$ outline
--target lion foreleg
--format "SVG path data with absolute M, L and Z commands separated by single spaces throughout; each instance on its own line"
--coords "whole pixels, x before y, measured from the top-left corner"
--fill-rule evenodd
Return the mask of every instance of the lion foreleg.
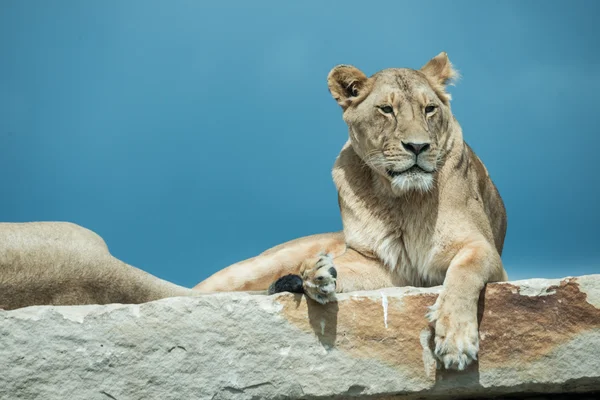
M 219 271 L 194 287 L 194 290 L 205 292 L 240 291 L 265 291 L 269 288 L 270 284 L 279 278 L 289 274 L 299 275 L 304 260 L 317 256 L 320 252 L 326 252 L 334 254 L 341 254 L 345 249 L 345 241 L 342 233 L 326 233 L 300 238 L 275 247 L 266 251 L 260 255 L 237 263 Z
M 427 317 L 435 325 L 435 355 L 445 368 L 463 370 L 473 361 L 477 359 L 479 344 L 477 312 L 478 302 L 481 291 L 487 282 L 502 280 L 505 275 L 502 266 L 499 254 L 488 242 L 482 240 L 472 242 L 463 246 L 454 257 L 447 271 L 442 290 L 435 304 L 431 307 Z

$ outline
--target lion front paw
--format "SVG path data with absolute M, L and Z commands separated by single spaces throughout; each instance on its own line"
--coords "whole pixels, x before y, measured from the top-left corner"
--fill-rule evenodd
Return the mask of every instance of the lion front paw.
M 327 254 L 323 254 L 315 260 L 307 260 L 305 263 L 306 267 L 302 273 L 304 291 L 307 296 L 320 303 L 325 304 L 331 301 L 335 300 L 335 294 L 337 278 L 337 272 L 331 256 Z
M 460 309 L 456 303 L 451 310 L 446 310 L 445 304 L 438 300 L 435 305 L 430 308 L 430 312 L 426 315 L 430 322 L 434 324 L 435 334 L 435 347 L 434 354 L 441 364 L 447 369 L 463 370 L 474 361 L 477 360 L 477 356 L 479 349 L 479 341 L 478 326 L 476 312 L 466 314 Z

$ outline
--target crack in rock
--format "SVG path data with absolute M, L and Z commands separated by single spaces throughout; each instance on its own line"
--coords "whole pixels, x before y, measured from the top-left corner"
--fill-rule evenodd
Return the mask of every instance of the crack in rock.
M 185 347 L 179 345 L 171 347 L 168 351 L 168 353 L 170 353 L 174 350 L 176 349 L 180 349 L 184 351 L 188 351 L 187 350 Z
M 118 399 L 105 391 L 101 390 L 100 393 L 108 397 L 109 398 L 114 400 L 118 400 Z

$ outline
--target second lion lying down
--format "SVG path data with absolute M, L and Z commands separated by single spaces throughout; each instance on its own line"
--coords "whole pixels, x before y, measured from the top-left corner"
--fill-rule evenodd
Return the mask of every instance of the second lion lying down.
M 252 259 L 238 263 L 218 272 L 193 288 L 202 291 L 266 290 L 275 278 L 293 274 L 302 276 L 304 293 L 323 304 L 332 300 L 337 292 L 375 289 L 392 286 L 434 286 L 443 284 L 444 288 L 427 317 L 435 326 L 435 354 L 446 368 L 463 369 L 477 357 L 479 342 L 478 338 L 477 305 L 480 293 L 486 283 L 508 279 L 500 260 L 507 224 L 504 205 L 482 162 L 464 141 L 461 129 L 450 109 L 450 97 L 444 88 L 456 74 L 446 54 L 442 52 L 420 69 L 386 69 L 369 78 L 355 67 L 344 65 L 336 66 L 328 76 L 329 91 L 343 109 L 343 119 L 348 124 L 349 138 L 333 166 L 333 177 L 337 188 L 344 233 L 324 234 L 298 239 L 276 247 Z M 289 282 L 279 282 L 284 289 Z

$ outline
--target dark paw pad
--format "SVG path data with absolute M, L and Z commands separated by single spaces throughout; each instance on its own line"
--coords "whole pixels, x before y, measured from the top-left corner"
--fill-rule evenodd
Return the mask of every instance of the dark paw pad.
M 270 295 L 283 292 L 300 293 L 304 293 L 303 286 L 303 281 L 301 277 L 297 275 L 290 274 L 280 278 L 270 285 L 268 290 L 268 294 Z
M 334 267 L 330 267 L 328 271 L 330 275 L 334 278 L 337 278 L 337 271 Z

